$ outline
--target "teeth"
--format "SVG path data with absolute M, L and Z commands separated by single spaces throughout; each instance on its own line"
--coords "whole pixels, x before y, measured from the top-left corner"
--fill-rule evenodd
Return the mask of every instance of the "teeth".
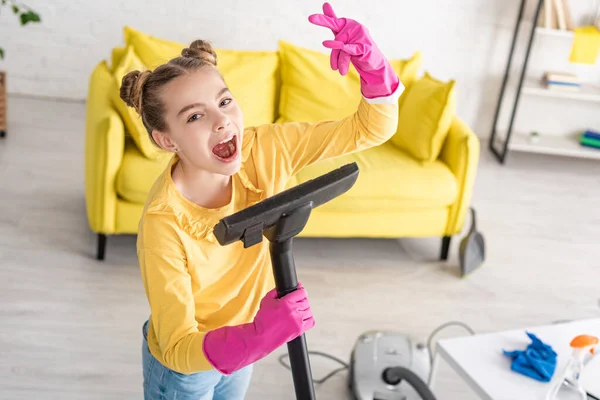
M 232 136 L 228 138 L 218 143 L 218 144 L 222 144 L 229 141 L 233 139 L 234 136 Z

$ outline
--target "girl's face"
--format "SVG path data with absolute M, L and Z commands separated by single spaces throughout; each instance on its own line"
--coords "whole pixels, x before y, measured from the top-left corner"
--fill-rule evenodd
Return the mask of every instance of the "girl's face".
M 243 131 L 243 116 L 239 106 L 229 91 L 217 69 L 212 66 L 205 66 L 200 69 L 178 77 L 166 85 L 161 97 L 165 105 L 165 119 L 170 132 L 153 132 L 153 137 L 160 146 L 169 151 L 177 151 L 178 155 L 196 168 L 210 172 L 230 176 L 237 172 L 241 164 L 241 147 Z

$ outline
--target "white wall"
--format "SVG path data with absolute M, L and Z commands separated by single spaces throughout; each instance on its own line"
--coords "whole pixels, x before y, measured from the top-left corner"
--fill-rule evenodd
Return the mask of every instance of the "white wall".
M 25 3 L 41 14 L 42 23 L 20 27 L 16 18 L 5 8 L 0 15 L 0 41 L 5 50 L 5 60 L 0 62 L 0 69 L 8 71 L 8 89 L 10 93 L 28 94 L 85 100 L 89 73 L 100 60 L 109 58 L 111 48 L 122 44 L 122 26 L 128 25 L 153 35 L 186 43 L 198 38 L 210 39 L 215 47 L 243 49 L 276 49 L 278 39 L 288 40 L 299 45 L 325 51 L 320 43 L 332 35 L 326 29 L 312 25 L 306 20 L 309 14 L 321 11 L 321 0 L 224 0 L 218 1 L 178 0 L 169 6 L 167 1 L 149 0 L 78 1 L 62 0 L 51 1 L 29 0 Z M 515 20 L 521 0 L 334 0 L 332 4 L 338 15 L 356 19 L 366 25 L 386 55 L 391 58 L 406 58 L 418 49 L 424 53 L 424 69 L 441 79 L 457 79 L 458 113 L 482 137 L 488 136 Z M 582 20 L 578 10 L 595 9 L 596 0 L 571 0 L 577 19 Z M 526 17 L 530 20 L 535 1 L 529 0 Z

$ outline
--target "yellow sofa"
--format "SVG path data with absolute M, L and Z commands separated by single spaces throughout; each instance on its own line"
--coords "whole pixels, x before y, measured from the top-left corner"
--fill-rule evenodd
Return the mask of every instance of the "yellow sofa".
M 357 182 L 347 193 L 314 210 L 300 237 L 356 237 L 389 238 L 437 236 L 442 238 L 441 259 L 447 259 L 451 236 L 460 232 L 469 206 L 479 157 L 480 145 L 476 135 L 455 113 L 454 81 L 441 82 L 426 72 L 420 76 L 421 53 L 417 52 L 405 60 L 390 60 L 406 89 L 400 98 L 398 131 L 391 140 L 380 146 L 355 154 L 321 162 L 303 169 L 289 182 L 288 188 L 350 162 L 357 162 L 361 170 Z M 88 89 L 85 146 L 85 192 L 88 222 L 92 231 L 98 234 L 97 259 L 104 259 L 107 235 L 135 234 L 147 194 L 154 180 L 164 169 L 171 155 L 153 147 L 134 110 L 126 107 L 118 95 L 121 77 L 131 69 L 154 68 L 179 53 L 185 45 L 152 36 L 129 27 L 124 27 L 124 45 L 113 48 L 110 61 L 100 61 L 91 74 Z M 342 118 L 355 111 L 360 95 L 359 77 L 353 67 L 345 78 L 330 69 L 328 53 L 302 48 L 281 40 L 277 51 L 242 51 L 217 49 L 219 68 L 244 112 L 246 125 L 291 121 L 311 121 Z

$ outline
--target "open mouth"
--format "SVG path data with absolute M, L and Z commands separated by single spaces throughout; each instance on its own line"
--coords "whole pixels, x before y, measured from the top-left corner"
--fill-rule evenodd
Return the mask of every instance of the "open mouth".
M 221 142 L 214 146 L 212 150 L 213 154 L 219 159 L 223 161 L 230 161 L 235 159 L 238 153 L 237 148 L 237 136 L 233 135 L 232 137 Z

